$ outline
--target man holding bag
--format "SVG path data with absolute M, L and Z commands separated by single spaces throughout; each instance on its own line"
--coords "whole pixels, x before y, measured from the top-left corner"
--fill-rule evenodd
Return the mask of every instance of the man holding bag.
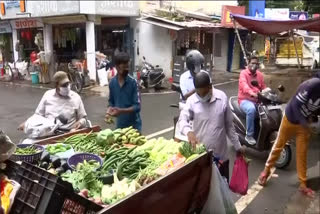
M 237 136 L 234 128 L 232 114 L 228 104 L 228 100 L 225 93 L 217 89 L 213 88 L 210 76 L 207 71 L 201 71 L 195 75 L 194 84 L 196 92 L 188 98 L 185 107 L 181 112 L 179 120 L 181 133 L 187 136 L 190 143 L 194 146 L 198 143 L 203 143 L 207 149 L 213 150 L 214 159 L 219 168 L 220 174 L 229 180 L 229 162 L 227 152 L 227 139 L 228 137 L 238 153 L 244 153 L 244 149 L 241 145 Z M 193 126 L 188 122 L 190 117 L 193 122 Z

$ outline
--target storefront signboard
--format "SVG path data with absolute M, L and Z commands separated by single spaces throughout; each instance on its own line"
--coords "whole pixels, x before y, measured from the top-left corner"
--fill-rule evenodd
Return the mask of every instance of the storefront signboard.
M 20 1 L 16 0 L 7 0 L 3 3 L 5 3 L 5 7 L 6 9 L 13 8 L 20 8 Z
M 11 25 L 13 29 L 17 29 L 32 28 L 39 28 L 44 26 L 42 21 L 39 19 L 19 19 L 17 20 L 13 20 L 11 21 Z
M 249 16 L 264 18 L 265 8 L 265 0 L 250 0 L 249 3 Z
M 265 8 L 265 19 L 276 20 L 289 20 L 289 9 L 287 8 Z
M 233 27 L 233 23 L 231 18 L 230 15 L 232 14 L 245 15 L 245 7 L 243 6 L 229 6 L 223 5 L 222 10 L 222 16 L 221 25 L 224 27 Z
M 11 33 L 12 31 L 12 29 L 9 22 L 0 22 L 0 34 L 5 33 Z
M 0 3 L 4 3 L 5 7 L 5 12 L 3 15 L 1 12 L 1 19 L 9 19 L 18 18 L 18 13 L 21 13 L 20 8 L 20 1 L 16 1 L 10 0 L 9 1 L 5 0 L 1 0 Z
M 289 15 L 290 19 L 295 20 L 307 20 L 308 18 L 308 13 L 306 12 L 294 11 L 290 11 Z
M 95 13 L 98 15 L 119 16 L 139 16 L 139 1 L 123 1 L 119 0 L 121 1 L 95 1 Z
M 60 16 L 80 13 L 80 2 L 78 1 L 68 1 L 46 0 L 44 1 L 26 1 L 26 4 L 27 12 L 31 14 L 31 17 L 41 17 L 46 16 L 44 17 L 51 16 Z

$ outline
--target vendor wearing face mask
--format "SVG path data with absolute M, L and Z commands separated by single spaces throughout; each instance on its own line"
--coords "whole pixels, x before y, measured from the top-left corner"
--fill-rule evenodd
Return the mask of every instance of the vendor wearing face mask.
M 250 58 L 248 68 L 240 72 L 239 83 L 238 100 L 241 110 L 246 113 L 246 131 L 247 131 L 245 139 L 251 145 L 255 145 L 256 141 L 254 138 L 255 129 L 254 131 L 254 122 L 256 115 L 256 106 L 258 93 L 267 87 L 264 82 L 263 74 L 258 70 L 259 66 L 259 62 L 257 57 L 254 56 Z
M 64 125 L 59 128 L 66 130 L 75 130 L 86 126 L 86 119 L 87 115 L 82 101 L 80 96 L 76 92 L 71 91 L 71 87 L 70 82 L 66 73 L 62 71 L 57 71 L 53 78 L 56 85 L 55 89 L 48 90 L 43 96 L 35 112 L 37 114 L 46 118 L 53 119 L 59 118 L 63 118 Z M 18 130 L 24 130 L 24 123 L 19 126 Z
M 111 79 L 109 86 L 109 106 L 106 113 L 106 119 L 109 119 L 111 117 L 117 117 L 117 128 L 124 128 L 132 126 L 141 132 L 142 123 L 140 116 L 140 98 L 136 80 L 128 75 L 129 71 L 129 66 L 130 58 L 128 54 L 124 52 L 122 52 L 116 55 L 114 60 L 117 71 L 117 75 Z
M 196 93 L 190 96 L 187 100 L 185 108 L 181 112 L 179 120 L 182 134 L 187 135 L 190 143 L 194 146 L 198 143 L 203 143 L 207 149 L 213 150 L 214 159 L 218 165 L 221 175 L 229 179 L 229 163 L 227 151 L 227 137 L 231 142 L 237 151 L 243 154 L 244 150 L 240 143 L 233 124 L 233 119 L 231 111 L 228 105 L 228 99 L 225 93 L 213 87 L 209 74 L 205 71 L 201 71 L 195 75 L 194 81 L 194 85 L 196 89 Z M 188 122 L 189 118 L 193 118 L 193 126 Z

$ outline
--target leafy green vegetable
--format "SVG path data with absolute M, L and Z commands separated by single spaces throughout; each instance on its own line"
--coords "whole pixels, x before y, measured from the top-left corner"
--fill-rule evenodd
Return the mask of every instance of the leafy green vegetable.
M 194 154 L 201 154 L 206 151 L 206 149 L 204 145 L 202 144 L 197 144 L 195 149 L 194 150 L 191 144 L 187 142 L 183 142 L 181 148 L 180 146 L 179 151 L 185 158 L 189 159 L 188 158 Z
M 65 145 L 61 143 L 57 143 L 57 144 L 48 145 L 46 148 L 47 151 L 52 155 L 57 154 L 55 153 L 65 152 L 71 149 L 72 147 L 68 144 Z
M 73 185 L 73 187 L 76 191 L 80 191 L 84 189 L 88 189 L 89 191 L 89 196 L 92 197 L 97 198 L 95 197 L 100 197 L 101 189 L 103 185 L 101 181 L 98 180 L 97 175 L 96 168 L 95 164 L 84 162 L 82 165 L 78 164 L 76 170 L 72 172 L 67 172 L 62 174 L 61 176 L 63 180 L 67 181 Z
M 108 146 L 106 145 L 111 145 L 115 142 L 114 138 L 114 134 L 112 130 L 110 129 L 106 129 L 102 131 L 100 131 L 97 135 L 97 144 L 103 147 Z

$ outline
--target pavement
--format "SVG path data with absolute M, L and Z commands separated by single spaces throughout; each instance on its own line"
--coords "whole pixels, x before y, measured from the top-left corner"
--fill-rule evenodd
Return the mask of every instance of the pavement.
M 318 191 L 317 197 L 313 200 L 307 199 L 297 191 L 298 185 L 295 162 L 295 144 L 292 145 L 293 153 L 293 157 L 289 166 L 283 170 L 276 170 L 265 188 L 257 188 L 256 181 L 260 173 L 264 166 L 268 153 L 266 152 L 262 153 L 249 149 L 247 151 L 247 155 L 252 160 L 249 167 L 249 190 L 250 194 L 243 196 L 232 194 L 234 200 L 239 213 L 246 214 L 258 214 L 263 213 L 278 214 L 314 214 L 319 213 L 320 179 L 320 138 L 316 136 L 311 140 L 309 145 L 308 158 L 308 174 L 309 178 L 308 182 L 311 187 Z M 23 83 L 8 83 L 0 82 L 0 128 L 4 130 L 15 143 L 19 143 L 24 137 L 23 133 L 17 131 L 17 126 L 33 114 L 43 94 L 50 87 L 38 86 L 37 87 Z M 178 103 L 179 95 L 166 89 L 159 92 L 150 91 L 142 93 L 142 102 L 141 115 L 143 123 L 142 133 L 145 135 L 172 138 L 173 134 L 172 128 L 173 124 L 173 117 L 178 114 L 177 109 L 168 107 L 172 104 Z M 108 94 L 107 87 L 101 88 L 99 87 L 84 91 L 81 95 L 89 118 L 93 123 L 99 125 L 103 128 L 113 128 L 107 126 L 104 121 L 104 116 L 107 105 L 107 100 Z M 216 88 L 224 91 L 229 97 L 237 95 L 238 87 L 237 78 L 238 74 L 217 72 L 213 74 L 213 80 Z M 229 144 L 230 156 L 230 171 L 232 167 L 234 161 L 235 153 Z

